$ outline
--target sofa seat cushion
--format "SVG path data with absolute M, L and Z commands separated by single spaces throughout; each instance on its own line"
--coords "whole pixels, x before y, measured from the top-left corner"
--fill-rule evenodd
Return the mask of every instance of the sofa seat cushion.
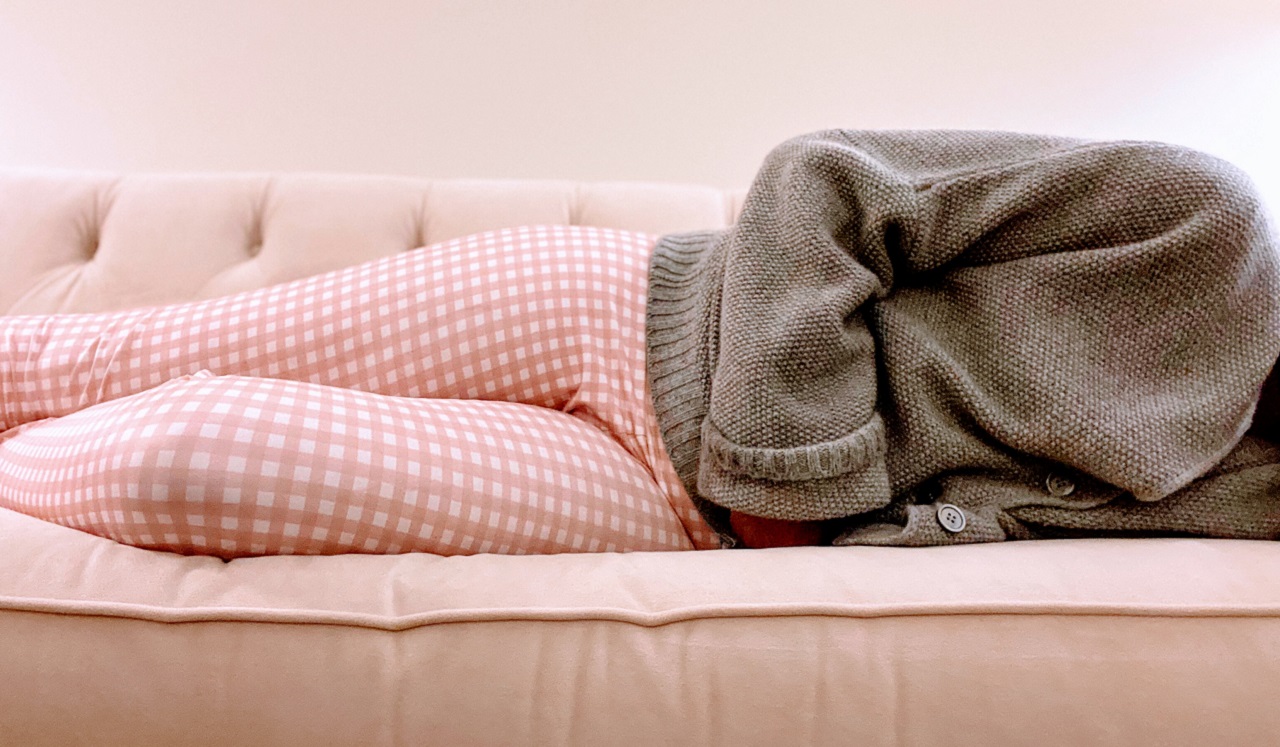
M 1050 540 L 920 548 L 820 547 L 646 553 L 444 557 L 425 554 L 261 557 L 226 561 L 142 550 L 0 509 L 0 671 L 11 686 L 0 688 L 0 741 L 17 744 L 616 743 L 728 743 L 991 744 L 1015 742 L 1030 723 L 1061 743 L 1117 744 L 1266 743 L 1280 728 L 1280 680 L 1280 542 L 1184 538 Z

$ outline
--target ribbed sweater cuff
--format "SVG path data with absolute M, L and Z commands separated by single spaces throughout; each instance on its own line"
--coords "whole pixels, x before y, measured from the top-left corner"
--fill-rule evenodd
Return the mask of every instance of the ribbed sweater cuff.
M 707 411 L 710 389 L 711 368 L 719 303 L 714 303 L 723 268 L 715 264 L 716 254 L 708 250 L 728 232 L 719 230 L 665 235 L 656 245 L 650 262 L 646 322 L 647 361 L 650 391 L 665 447 L 674 468 L 692 500 L 709 524 L 723 536 L 733 537 L 726 510 L 708 502 L 697 494 L 698 461 L 700 450 L 700 427 Z
M 703 420 L 701 433 L 704 456 L 715 460 L 719 468 L 749 477 L 779 481 L 809 480 L 834 477 L 865 468 L 878 459 L 883 462 L 885 437 L 883 420 L 878 413 L 873 413 L 871 419 L 862 427 L 837 440 L 791 448 L 770 448 L 748 447 L 733 443 L 722 434 L 709 417 Z
M 706 250 L 723 232 L 707 231 L 664 236 L 657 245 L 651 258 L 646 325 L 647 361 L 650 390 L 667 451 L 687 489 L 693 493 L 699 447 L 699 428 L 706 411 L 710 382 L 708 339 L 712 323 L 702 294 L 709 283 L 716 283 L 715 270 L 704 266 L 709 254 Z
M 752 448 L 734 444 L 723 436 L 708 417 L 701 427 L 701 456 L 697 483 L 700 494 L 706 499 L 725 508 L 767 518 L 791 520 L 822 520 L 864 513 L 887 505 L 891 498 L 885 459 L 886 438 L 883 420 L 876 412 L 864 426 L 837 440 L 785 449 Z

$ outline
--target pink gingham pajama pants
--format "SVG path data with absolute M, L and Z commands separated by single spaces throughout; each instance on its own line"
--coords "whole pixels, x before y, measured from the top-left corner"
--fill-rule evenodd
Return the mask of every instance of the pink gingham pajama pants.
M 423 552 L 450 554 L 701 549 L 720 546 L 685 492 L 663 448 L 647 385 L 644 326 L 648 263 L 656 236 L 608 229 L 546 226 L 493 231 L 246 293 L 198 302 L 117 312 L 0 318 L 0 506 L 135 546 L 227 558 L 253 555 Z

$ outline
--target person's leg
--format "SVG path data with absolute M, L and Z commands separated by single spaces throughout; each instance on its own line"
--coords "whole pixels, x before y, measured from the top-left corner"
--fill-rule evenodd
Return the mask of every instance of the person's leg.
M 640 233 L 581 227 L 548 226 L 500 230 L 457 239 L 360 265 L 241 294 L 193 303 L 112 313 L 0 318 L 0 429 L 69 413 L 146 390 L 195 371 L 291 380 L 396 396 L 502 400 L 558 409 L 600 428 L 649 470 L 699 549 L 718 546 L 713 533 L 697 512 L 664 452 L 647 387 L 644 329 L 648 261 L 655 237 Z
M 583 383 L 584 362 L 601 351 L 599 332 L 631 334 L 612 298 L 620 279 L 631 284 L 653 236 L 603 229 L 549 226 L 488 232 L 245 293 L 202 301 L 108 313 L 0 317 L 0 430 L 32 420 L 63 415 L 100 402 L 133 394 L 197 371 L 301 381 L 398 396 L 507 400 L 563 409 Z
M 0 435 L 0 505 L 138 547 L 233 558 L 250 555 L 427 552 L 445 555 L 481 553 L 532 553 L 692 549 L 688 536 L 645 467 L 601 431 L 559 411 L 519 403 L 401 398 L 311 384 L 201 373 L 57 418 L 33 422 Z

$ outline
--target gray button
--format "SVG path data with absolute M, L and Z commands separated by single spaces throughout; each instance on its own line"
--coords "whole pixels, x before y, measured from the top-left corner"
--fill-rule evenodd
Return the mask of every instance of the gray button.
M 1050 494 L 1059 497 L 1064 497 L 1070 495 L 1075 489 L 1075 485 L 1070 479 L 1057 475 L 1050 474 L 1046 480 L 1046 486 Z
M 962 531 L 966 525 L 966 519 L 962 510 L 953 504 L 945 503 L 938 506 L 936 515 L 940 525 L 949 532 L 956 533 Z

